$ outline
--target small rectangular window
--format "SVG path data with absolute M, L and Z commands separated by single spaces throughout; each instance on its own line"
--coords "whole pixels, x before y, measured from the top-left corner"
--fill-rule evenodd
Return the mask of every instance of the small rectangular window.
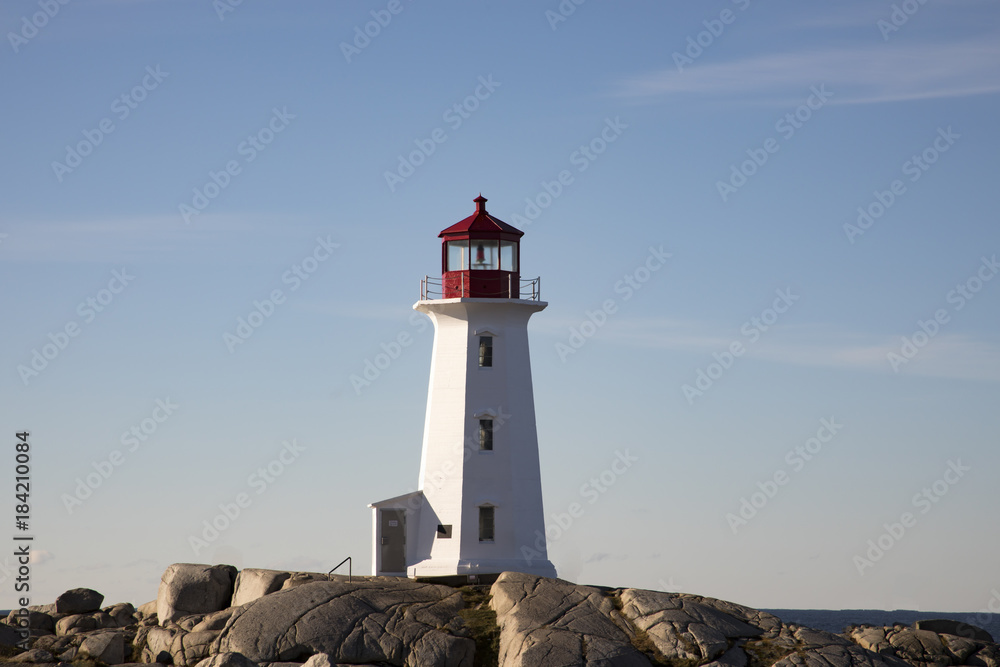
M 494 512 L 495 508 L 491 506 L 481 506 L 479 509 L 479 541 L 484 542 L 490 542 L 494 541 L 494 521 L 495 517 Z
M 481 336 L 479 339 L 479 367 L 492 367 L 493 349 L 492 337 L 488 336 Z
M 450 539 L 452 536 L 452 525 L 443 525 L 439 524 L 437 527 L 437 537 L 440 539 Z
M 479 419 L 479 449 L 485 451 L 493 451 L 493 419 Z

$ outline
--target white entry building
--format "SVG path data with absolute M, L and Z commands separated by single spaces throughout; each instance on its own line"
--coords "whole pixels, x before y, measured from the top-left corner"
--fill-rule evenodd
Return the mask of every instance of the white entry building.
M 442 231 L 442 279 L 424 279 L 415 309 L 429 316 L 435 327 L 418 490 L 369 505 L 373 510 L 373 572 L 380 575 L 419 577 L 487 576 L 515 570 L 554 578 L 555 570 L 547 555 L 527 329 L 528 318 L 548 305 L 540 300 L 539 279 L 521 281 L 519 270 L 519 242 L 524 233 L 486 212 L 486 198 L 478 196 L 475 214 Z

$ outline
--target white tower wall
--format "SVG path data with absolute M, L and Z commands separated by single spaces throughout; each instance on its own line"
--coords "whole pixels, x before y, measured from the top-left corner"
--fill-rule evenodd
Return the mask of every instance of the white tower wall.
M 555 570 L 547 556 L 527 328 L 529 316 L 547 307 L 545 302 L 517 299 L 455 298 L 420 301 L 413 307 L 431 317 L 435 330 L 419 480 L 424 503 L 419 512 L 416 544 L 408 544 L 408 575 L 424 577 L 519 571 L 555 577 Z M 495 507 L 495 533 L 493 542 L 479 540 L 479 507 L 486 505 Z M 479 450 L 479 419 L 493 418 L 493 450 Z M 479 366 L 479 336 L 492 336 L 493 366 Z M 438 525 L 451 525 L 450 539 L 438 535 Z

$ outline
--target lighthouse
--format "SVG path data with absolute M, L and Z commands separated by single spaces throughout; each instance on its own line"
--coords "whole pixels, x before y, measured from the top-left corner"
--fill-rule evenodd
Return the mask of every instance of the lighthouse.
M 520 241 L 524 233 L 486 211 L 486 197 L 477 196 L 475 213 L 442 231 L 441 278 L 423 278 L 419 301 L 412 307 L 430 317 L 435 329 L 417 490 L 368 505 L 373 511 L 373 573 L 383 575 L 487 582 L 503 571 L 515 571 L 554 577 L 555 569 L 547 555 L 527 326 L 530 316 L 548 306 L 540 298 L 540 278 L 524 280 L 520 275 Z

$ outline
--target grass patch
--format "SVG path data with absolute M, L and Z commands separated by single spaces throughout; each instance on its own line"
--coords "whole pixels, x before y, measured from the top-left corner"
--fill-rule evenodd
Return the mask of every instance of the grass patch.
M 800 649 L 791 648 L 786 646 L 782 646 L 768 639 L 749 640 L 743 647 L 749 658 L 749 667 L 770 667 L 776 662 L 794 653 L 802 653 Z
M 19 647 L 0 644 L 0 662 L 9 662 L 9 659 L 25 651 L 25 649 Z
M 471 633 L 476 645 L 474 661 L 474 667 L 497 667 L 499 660 L 500 629 L 497 623 L 496 613 L 490 608 L 489 604 L 491 597 L 489 586 L 464 586 L 459 589 L 465 606 L 459 613 Z
M 621 589 L 616 589 L 607 592 L 606 596 L 611 599 L 615 609 L 618 613 L 622 623 L 627 624 L 633 647 L 644 654 L 655 667 L 697 667 L 702 661 L 695 659 L 668 658 L 659 650 L 647 632 L 636 625 L 622 613 L 624 604 L 621 599 Z M 699 653 L 697 647 L 687 647 L 691 653 Z
M 658 667 L 696 667 L 702 661 L 695 659 L 679 659 L 681 658 L 670 659 L 663 655 L 649 636 L 647 632 L 637 627 L 632 626 L 633 636 L 632 643 L 635 648 L 645 654 L 652 664 Z

